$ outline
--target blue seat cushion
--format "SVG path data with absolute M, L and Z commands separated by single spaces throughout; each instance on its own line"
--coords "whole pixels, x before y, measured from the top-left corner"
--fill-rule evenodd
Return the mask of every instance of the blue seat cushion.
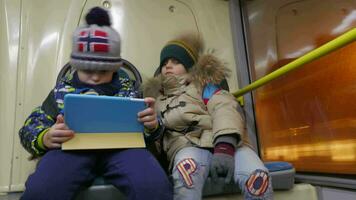
M 293 168 L 292 164 L 287 162 L 276 161 L 274 162 L 266 162 L 264 163 L 267 168 L 270 171 L 268 172 L 273 172 L 287 170 L 293 169 Z
M 294 168 L 291 163 L 277 161 L 279 162 L 265 162 L 265 165 L 269 171 L 270 174 L 272 178 L 272 185 L 274 190 L 287 190 L 292 188 L 294 184 L 295 169 Z

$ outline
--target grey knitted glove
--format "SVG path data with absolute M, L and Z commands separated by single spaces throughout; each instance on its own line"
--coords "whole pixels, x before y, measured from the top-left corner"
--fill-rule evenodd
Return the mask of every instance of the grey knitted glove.
M 223 142 L 221 142 L 215 145 L 215 146 L 213 155 L 210 168 L 210 172 L 212 177 L 212 179 L 215 183 L 218 179 L 218 175 L 221 175 L 226 176 L 225 179 L 225 183 L 229 183 L 233 180 L 234 170 L 234 159 L 235 147 L 231 144 Z

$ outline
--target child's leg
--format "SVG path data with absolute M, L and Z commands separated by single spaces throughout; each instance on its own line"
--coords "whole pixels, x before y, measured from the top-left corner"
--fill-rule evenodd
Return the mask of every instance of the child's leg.
M 82 152 L 67 152 L 59 150 L 51 150 L 44 155 L 39 162 L 35 172 L 30 175 L 25 185 L 26 187 L 25 191 L 21 199 L 24 200 L 68 200 L 72 199 L 81 186 L 88 184 L 94 179 L 95 175 L 91 172 L 95 165 L 96 159 L 95 155 L 93 154 Z
M 172 174 L 174 183 L 174 200 L 197 200 L 202 198 L 202 190 L 209 173 L 209 168 L 212 155 L 210 151 L 204 149 L 193 147 L 186 147 L 179 151 L 175 157 L 174 161 L 174 165 L 172 170 Z
M 127 149 L 129 150 L 117 151 L 113 151 L 104 155 L 103 154 L 104 178 L 118 188 L 131 200 L 142 200 L 146 199 L 155 200 L 169 200 L 173 199 L 173 194 L 172 185 L 169 181 L 168 178 L 156 159 L 145 149 Z
M 236 150 L 235 155 L 235 175 L 234 173 L 235 182 L 238 183 L 243 193 L 246 200 L 268 200 L 273 199 L 273 192 L 272 187 L 271 178 L 268 173 L 268 169 L 264 165 L 263 163 L 254 151 L 250 148 L 246 146 L 242 146 Z

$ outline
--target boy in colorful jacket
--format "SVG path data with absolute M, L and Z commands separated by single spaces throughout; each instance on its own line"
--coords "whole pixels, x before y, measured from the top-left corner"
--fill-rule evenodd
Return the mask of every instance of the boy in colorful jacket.
M 203 186 L 210 172 L 214 181 L 220 175 L 225 176 L 226 183 L 233 181 L 239 185 L 245 199 L 272 199 L 272 193 L 271 178 L 267 169 L 257 155 L 248 145 L 248 139 L 245 133 L 245 123 L 242 115 L 238 112 L 239 106 L 234 97 L 228 91 L 221 89 L 220 84 L 227 76 L 229 71 L 217 58 L 210 54 L 202 55 L 202 41 L 196 36 L 192 34 L 184 34 L 169 42 L 163 47 L 160 57 L 160 65 L 156 73 L 156 77 L 148 81 L 144 86 L 144 95 L 156 98 L 156 109 L 159 113 L 165 128 L 161 144 L 170 164 L 174 185 L 174 200 L 194 200 L 201 199 Z
M 136 97 L 138 93 L 134 90 L 133 81 L 121 76 L 117 72 L 121 64 L 120 51 L 120 38 L 118 33 L 110 27 L 111 23 L 107 11 L 95 6 L 86 16 L 87 26 L 77 28 L 73 37 L 73 46 L 70 63 L 75 70 L 63 77 L 50 93 L 42 105 L 34 110 L 28 118 L 19 133 L 22 145 L 32 156 L 41 158 L 35 171 L 28 179 L 25 186 L 25 191 L 21 199 L 28 200 L 49 200 L 53 199 L 64 200 L 71 200 L 81 188 L 90 185 L 96 176 L 101 175 L 110 183 L 121 190 L 131 200 L 158 199 L 172 199 L 172 187 L 162 168 L 152 155 L 145 149 L 134 149 L 71 151 L 60 151 L 61 144 L 75 136 L 74 132 L 68 128 L 64 122 L 63 109 L 63 98 L 68 93 L 130 97 Z M 155 100 L 151 98 L 145 98 L 148 108 L 138 113 L 138 120 L 145 125 L 145 135 L 153 139 L 158 136 L 161 131 L 154 109 Z

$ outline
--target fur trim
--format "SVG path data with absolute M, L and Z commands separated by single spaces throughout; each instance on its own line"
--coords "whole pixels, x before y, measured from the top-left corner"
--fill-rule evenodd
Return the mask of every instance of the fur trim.
M 201 85 L 203 86 L 207 83 L 220 84 L 222 80 L 226 79 L 228 78 L 231 71 L 227 68 L 225 64 L 212 54 L 207 54 L 200 56 L 200 57 L 197 63 L 192 69 L 191 73 L 192 73 L 193 80 L 197 82 Z
M 162 86 L 162 79 L 161 75 L 159 75 L 153 78 L 148 79 L 145 83 L 141 85 L 141 89 L 144 97 L 151 97 L 156 98 L 161 94 Z
M 220 84 L 223 80 L 228 78 L 231 71 L 226 66 L 223 62 L 213 55 L 211 54 L 205 54 L 200 57 L 197 64 L 194 66 L 184 78 L 188 82 L 192 82 L 198 86 L 203 86 L 209 83 L 216 84 Z M 157 76 L 146 81 L 141 87 L 144 97 L 152 97 L 157 98 L 162 92 L 162 85 L 163 79 L 161 74 L 157 75 Z
M 176 37 L 172 40 L 176 40 L 181 41 L 188 45 L 193 51 L 197 53 L 198 56 L 203 52 L 204 48 L 204 43 L 201 36 L 195 33 L 187 32 L 189 33 L 184 33 Z

